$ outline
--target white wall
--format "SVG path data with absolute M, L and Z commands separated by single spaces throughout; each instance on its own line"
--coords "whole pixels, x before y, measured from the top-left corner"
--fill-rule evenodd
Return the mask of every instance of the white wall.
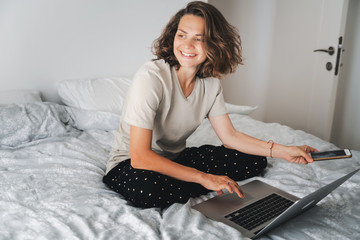
M 236 73 L 229 76 L 223 83 L 225 98 L 228 102 L 246 105 L 256 105 L 260 107 L 251 115 L 256 119 L 263 121 L 280 121 L 275 119 L 279 111 L 284 111 L 284 100 L 271 94 L 271 87 L 276 84 L 270 83 L 271 72 L 269 67 L 274 65 L 271 61 L 270 57 L 271 51 L 276 51 L 274 43 L 276 39 L 274 32 L 278 31 L 276 24 L 280 21 L 277 15 L 278 7 L 282 8 L 281 13 L 287 12 L 283 5 L 279 6 L 277 0 L 245 0 L 241 1 L 237 0 L 210 0 L 209 2 L 219 8 L 225 15 L 229 22 L 238 28 L 243 42 L 243 52 L 245 60 L 245 65 L 239 67 Z M 360 58 L 360 51 L 359 47 L 360 39 L 360 1 L 356 0 L 350 0 L 347 27 L 344 46 L 347 50 L 343 56 L 343 61 L 344 65 L 341 71 L 340 76 L 336 110 L 334 118 L 333 132 L 331 141 L 341 147 L 345 147 L 360 150 L 360 94 L 358 93 L 360 89 Z M 291 122 L 291 118 L 296 119 L 306 122 L 308 119 L 300 114 L 306 110 L 300 110 L 294 114 L 288 116 L 288 119 L 281 119 L 282 122 Z M 287 105 L 285 112 L 292 109 L 293 105 Z M 275 108 L 280 101 L 282 105 L 281 109 Z M 299 45 L 305 39 L 299 38 Z M 307 11 L 299 11 L 303 15 Z M 285 88 L 283 92 L 287 92 Z M 299 126 L 291 126 L 296 128 Z
M 223 1 L 215 0 L 208 1 L 218 8 L 225 16 L 229 22 L 238 28 L 241 37 L 242 43 L 244 61 L 244 65 L 239 67 L 235 73 L 226 77 L 223 82 L 225 100 L 231 103 L 235 104 L 256 106 L 260 107 L 251 115 L 258 120 L 265 120 L 265 110 L 264 108 L 267 94 L 270 56 L 273 37 L 273 33 L 275 13 L 275 7 L 274 0 L 253 0 L 249 1 L 227 0 Z
M 332 135 L 332 141 L 340 147 L 360 150 L 360 72 L 360 12 L 360 1 L 356 0 L 350 0 L 349 3 L 348 18 L 344 42 L 343 65 L 340 73 L 342 77 L 341 77 L 338 89 L 337 106 L 336 104 L 334 123 Z
M 56 82 L 63 79 L 112 76 L 124 76 L 131 77 L 144 62 L 153 58 L 151 51 L 151 44 L 160 34 L 165 25 L 173 15 L 189 1 L 185 0 L 84 0 L 0 0 L 0 90 L 19 89 L 34 89 L 41 90 L 44 100 L 59 101 L 56 91 Z
M 59 101 L 56 91 L 56 82 L 63 79 L 112 76 L 132 76 L 141 64 L 153 57 L 150 48 L 153 41 L 159 34 L 172 15 L 187 4 L 188 0 L 40 0 L 0 0 L 0 90 L 23 88 L 41 90 L 44 100 Z M 224 81 L 225 100 L 233 103 L 260 107 L 252 116 L 260 120 L 266 120 L 266 98 L 269 84 L 268 79 L 269 67 L 268 63 L 271 52 L 271 45 L 273 40 L 274 20 L 276 16 L 276 0 L 208 0 L 222 11 L 230 22 L 239 28 L 243 42 L 245 66 L 240 66 L 237 72 Z M 339 85 L 338 98 L 333 131 L 332 141 L 339 146 L 360 150 L 360 94 L 358 94 L 360 87 L 360 51 L 359 47 L 360 37 L 360 3 L 356 0 L 350 0 L 349 19 L 345 41 L 345 52 L 343 60 L 342 78 Z

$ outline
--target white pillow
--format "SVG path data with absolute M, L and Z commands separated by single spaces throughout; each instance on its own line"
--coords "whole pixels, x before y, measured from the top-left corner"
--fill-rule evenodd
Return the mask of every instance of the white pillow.
M 247 115 L 254 111 L 256 108 L 257 110 L 257 106 L 254 107 L 250 106 L 240 105 L 236 105 L 228 103 L 225 103 L 226 109 L 227 107 L 228 114 L 232 114 L 233 113 L 238 114 Z
M 58 92 L 63 103 L 69 106 L 87 110 L 101 111 L 110 112 L 118 114 L 121 114 L 123 103 L 127 92 L 131 84 L 131 79 L 126 78 L 114 77 L 109 78 L 86 79 L 80 80 L 63 80 L 58 83 Z
M 40 102 L 42 101 L 39 92 L 34 90 L 11 90 L 7 91 L 1 91 L 0 94 L 0 104 L 19 104 L 31 102 Z
M 80 80 L 63 80 L 58 83 L 58 92 L 63 103 L 69 106 L 81 109 L 97 111 L 113 112 L 111 113 L 121 114 L 123 103 L 132 80 L 128 78 L 113 77 L 109 78 L 86 79 Z M 229 114 L 233 113 L 247 115 L 253 111 L 258 107 L 236 105 L 228 103 L 225 104 Z

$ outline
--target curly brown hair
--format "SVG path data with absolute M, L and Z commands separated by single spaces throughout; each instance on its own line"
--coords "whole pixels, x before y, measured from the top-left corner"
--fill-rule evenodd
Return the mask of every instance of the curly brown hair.
M 171 19 L 164 29 L 160 37 L 154 41 L 153 48 L 153 53 L 158 57 L 156 58 L 165 60 L 170 66 L 174 66 L 178 70 L 180 65 L 174 54 L 173 49 L 174 38 L 177 31 L 180 20 L 184 15 L 193 15 L 201 17 L 205 20 L 205 31 L 204 36 L 207 49 L 207 58 L 201 65 L 196 75 L 201 78 L 212 77 L 220 78 L 224 75 L 234 72 L 239 64 L 242 64 L 242 50 L 240 37 L 236 28 L 229 24 L 219 10 L 210 4 L 199 1 L 189 2 L 186 7 L 177 12 Z

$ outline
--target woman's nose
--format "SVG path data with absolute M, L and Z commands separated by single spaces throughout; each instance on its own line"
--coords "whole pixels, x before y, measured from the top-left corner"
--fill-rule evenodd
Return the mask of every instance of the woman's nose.
M 187 48 L 193 48 L 194 44 L 194 41 L 191 39 L 186 39 L 184 43 Z

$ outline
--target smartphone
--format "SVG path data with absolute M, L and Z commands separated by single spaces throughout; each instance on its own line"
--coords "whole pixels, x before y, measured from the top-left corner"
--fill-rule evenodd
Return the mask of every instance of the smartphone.
M 337 150 L 318 152 L 310 153 L 312 157 L 315 161 L 320 160 L 327 160 L 343 158 L 348 158 L 352 157 L 352 155 L 349 149 L 343 149 L 341 150 Z

